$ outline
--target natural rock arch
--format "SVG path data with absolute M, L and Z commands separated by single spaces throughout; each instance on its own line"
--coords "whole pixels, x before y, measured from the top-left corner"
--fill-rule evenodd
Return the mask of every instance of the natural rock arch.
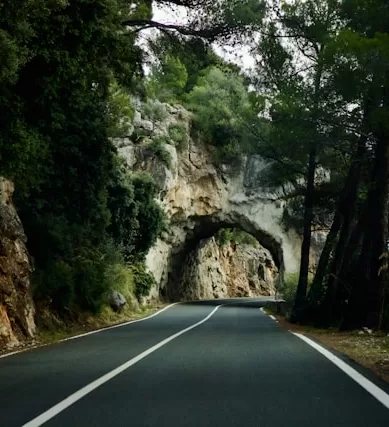
M 162 296 L 166 297 L 170 300 L 180 300 L 182 297 L 182 276 L 186 261 L 190 253 L 195 250 L 200 241 L 214 236 L 220 229 L 227 228 L 237 228 L 250 234 L 257 239 L 260 244 L 265 248 L 269 250 L 278 269 L 281 282 L 285 271 L 284 258 L 281 241 L 260 228 L 254 223 L 238 213 L 232 211 L 228 216 L 220 214 L 201 216 L 191 219 L 191 229 L 189 230 L 183 243 L 177 247 L 173 249 L 172 253 L 170 266 L 166 285 L 162 290 Z
M 262 185 L 270 165 L 258 156 L 238 159 L 238 167 L 216 164 L 214 153 L 216 148 L 197 140 L 191 138 L 191 115 L 182 107 L 159 104 L 159 108 L 165 108 L 166 118 L 161 122 L 149 122 L 142 119 L 141 106 L 137 105 L 136 119 L 133 127 L 145 136 L 140 142 L 132 142 L 131 137 L 116 140 L 118 151 L 125 160 L 130 170 L 146 172 L 152 175 L 160 188 L 160 202 L 165 211 L 170 222 L 170 231 L 152 247 L 146 258 L 146 265 L 155 278 L 158 286 L 150 293 L 150 298 L 158 298 L 161 293 L 167 294 L 167 286 L 171 289 L 174 284 L 175 270 L 190 247 L 203 238 L 213 235 L 219 228 L 230 227 L 239 228 L 253 235 L 266 248 L 270 251 L 280 270 L 293 273 L 298 271 L 299 265 L 301 238 L 294 230 L 286 230 L 282 224 L 285 204 L 278 196 L 277 192 L 271 192 Z M 187 140 L 178 150 L 173 142 L 164 145 L 164 149 L 169 153 L 170 163 L 168 167 L 155 155 L 150 155 L 148 145 L 153 138 L 162 136 L 169 142 L 169 129 L 170 125 L 178 125 L 187 130 Z

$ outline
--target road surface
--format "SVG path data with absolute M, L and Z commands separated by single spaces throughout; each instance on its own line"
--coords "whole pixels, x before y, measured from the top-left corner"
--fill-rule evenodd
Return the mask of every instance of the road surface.
M 49 427 L 139 426 L 244 427 L 250 426 L 261 427 L 332 427 L 339 426 L 362 427 L 389 427 L 389 387 L 364 369 L 347 363 L 345 371 L 299 337 L 281 328 L 277 322 L 260 310 L 264 300 L 226 300 L 175 305 L 149 319 L 0 359 L 0 427 L 36 427 L 42 425 Z M 367 381 L 365 388 L 355 381 L 355 374 L 360 382 Z M 358 376 L 358 372 L 368 378 Z

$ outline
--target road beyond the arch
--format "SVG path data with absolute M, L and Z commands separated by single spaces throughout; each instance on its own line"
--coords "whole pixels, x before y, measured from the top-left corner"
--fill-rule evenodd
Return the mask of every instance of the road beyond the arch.
M 238 299 L 196 302 L 175 305 L 148 319 L 45 347 L 0 359 L 0 427 L 36 427 L 42 425 L 50 427 L 164 426 L 219 427 L 240 426 L 267 427 L 333 427 L 337 426 L 364 427 L 389 427 L 389 387 L 364 369 L 339 358 L 287 331 L 260 309 L 266 299 Z

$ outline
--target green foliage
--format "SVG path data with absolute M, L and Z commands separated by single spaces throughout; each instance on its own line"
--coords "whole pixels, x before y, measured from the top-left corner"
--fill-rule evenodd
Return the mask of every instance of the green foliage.
M 220 68 L 210 67 L 198 80 L 196 85 L 187 97 L 187 105 L 189 109 L 195 113 L 195 126 L 202 131 L 203 136 L 217 145 L 227 145 L 235 136 L 234 130 L 239 127 L 240 121 L 240 117 L 239 113 L 250 107 L 248 99 L 247 91 L 240 77 L 230 72 L 223 72 Z
M 153 99 L 148 99 L 142 106 L 142 115 L 153 122 L 162 122 L 167 119 L 169 114 L 168 113 L 164 105 L 159 100 Z
M 290 308 L 292 307 L 294 302 L 298 283 L 298 273 L 293 273 L 295 274 L 286 274 L 284 278 L 284 282 L 283 287 L 281 290 L 282 297 L 286 302 L 287 306 Z
M 168 58 L 175 58 L 176 67 L 180 69 L 184 66 L 187 74 L 185 87 L 181 87 L 180 90 L 175 92 L 176 101 L 184 98 L 186 93 L 189 93 L 194 87 L 201 72 L 207 68 L 213 66 L 219 66 L 223 64 L 223 60 L 213 52 L 211 48 L 202 39 L 196 38 L 183 39 L 179 37 L 175 37 L 171 34 L 162 34 L 156 39 L 151 41 L 149 44 L 151 50 L 156 57 L 157 63 L 152 69 L 149 81 L 149 86 L 153 95 L 159 98 L 159 93 L 154 89 L 157 85 L 159 89 L 165 90 L 159 82 L 160 75 L 160 71 Z M 168 78 L 173 79 L 174 75 Z M 185 78 L 181 78 L 181 83 Z M 181 72 L 184 77 L 184 71 Z
M 184 149 L 188 142 L 188 132 L 186 127 L 184 124 L 176 123 L 174 124 L 170 124 L 168 129 L 169 139 L 177 148 L 180 152 Z
M 87 246 L 73 248 L 73 256 L 65 256 L 61 259 L 51 259 L 45 264 L 44 268 L 38 267 L 33 276 L 32 282 L 34 298 L 41 300 L 51 300 L 51 306 L 62 315 L 69 315 L 79 309 L 86 310 L 96 313 L 100 311 L 105 300 L 106 293 L 116 285 L 111 274 L 113 267 L 123 263 L 122 254 L 117 247 L 107 240 L 104 244 L 94 248 Z
M 150 144 L 147 146 L 150 151 L 167 167 L 170 168 L 172 160 L 170 152 L 166 149 L 166 144 L 167 140 L 166 137 L 154 137 Z
M 113 137 L 122 137 L 127 136 L 128 131 L 132 124 L 134 116 L 135 110 L 132 104 L 131 97 L 123 87 L 120 87 L 117 81 L 113 81 L 109 88 L 109 93 L 107 105 L 107 113 L 108 117 L 107 132 L 108 136 Z
M 130 279 L 124 263 L 127 258 L 142 258 L 164 227 L 164 219 L 161 208 L 152 200 L 157 191 L 155 185 L 139 176 L 132 179 L 122 175 L 121 166 L 115 155 L 115 149 L 108 137 L 124 136 L 135 114 L 129 96 L 133 79 L 138 81 L 141 74 L 141 50 L 135 44 L 135 34 L 122 27 L 122 19 L 151 18 L 151 5 L 147 2 L 140 2 L 130 9 L 126 1 L 118 0 L 75 1 L 55 0 L 48 2 L 40 0 L 5 0 L 0 6 L 0 100 L 2 107 L 2 125 L 0 129 L 0 173 L 14 180 L 16 185 L 15 199 L 28 239 L 29 251 L 34 259 L 35 271 L 33 279 L 34 298 L 51 300 L 51 307 L 64 315 L 81 309 L 97 312 L 101 309 L 107 291 L 117 284 L 130 287 Z
M 227 245 L 231 243 L 240 244 L 250 245 L 255 247 L 259 247 L 259 243 L 257 239 L 253 236 L 246 232 L 242 230 L 234 228 L 221 228 L 216 235 L 216 239 L 219 245 L 223 246 Z
M 110 288 L 115 290 L 121 293 L 126 299 L 130 299 L 135 293 L 135 285 L 133 271 L 130 266 L 122 262 L 109 264 L 105 271 L 105 275 L 104 280 L 110 283 Z
M 215 163 L 219 165 L 222 164 L 227 164 L 235 170 L 237 170 L 241 167 L 242 163 L 242 149 L 237 142 L 235 143 L 228 143 L 227 145 L 217 146 L 215 151 L 214 158 Z
M 143 263 L 136 263 L 130 266 L 133 273 L 135 288 L 135 296 L 139 299 L 142 297 L 147 296 L 150 290 L 155 284 L 155 280 L 151 273 L 147 272 L 145 267 Z
M 164 58 L 153 67 L 151 71 L 151 77 L 148 82 L 147 87 L 149 96 L 152 98 L 156 98 L 164 102 L 173 102 L 179 98 L 184 93 L 184 89 L 186 86 L 188 78 L 188 74 L 185 66 L 178 57 L 168 54 Z
M 155 200 L 157 193 L 157 186 L 150 176 L 143 174 L 130 176 L 125 176 L 118 180 L 109 189 L 109 201 L 108 205 L 111 213 L 111 223 L 107 230 L 112 236 L 115 242 L 123 248 L 124 255 L 127 260 L 136 259 L 142 259 L 150 247 L 155 243 L 157 239 L 166 228 L 166 220 L 164 212 Z
M 221 163 L 234 164 L 238 166 L 241 159 L 241 154 L 250 150 L 252 142 L 251 133 L 248 128 L 247 123 L 255 117 L 251 108 L 250 99 L 242 77 L 232 71 L 212 67 L 204 71 L 203 75 L 199 78 L 196 85 L 186 98 L 186 107 L 195 113 L 194 122 L 194 129 L 200 132 L 201 138 L 216 146 L 215 162 Z
M 164 212 L 155 199 L 158 187 L 154 180 L 149 175 L 143 174 L 137 174 L 132 177 L 132 181 L 134 188 L 134 196 L 138 206 L 138 213 L 137 217 L 139 225 L 139 229 L 135 243 L 136 251 L 139 257 L 145 256 L 148 250 L 156 241 L 161 234 L 167 230 L 167 221 Z

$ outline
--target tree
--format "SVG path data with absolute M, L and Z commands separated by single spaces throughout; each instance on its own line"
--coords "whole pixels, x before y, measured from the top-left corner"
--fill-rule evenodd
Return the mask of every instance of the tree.
M 305 2 L 284 3 L 279 7 L 268 7 L 267 24 L 258 48 L 262 75 L 257 80 L 257 84 L 264 88 L 271 106 L 268 112 L 271 116 L 273 137 L 270 144 L 263 144 L 264 155 L 274 159 L 276 165 L 286 164 L 290 167 L 284 170 L 284 176 L 291 174 L 289 180 L 295 188 L 301 187 L 301 174 L 303 174 L 304 189 L 303 200 L 303 240 L 301 250 L 301 259 L 299 279 L 292 316 L 293 321 L 300 320 L 306 304 L 312 227 L 314 217 L 315 195 L 315 187 L 317 183 L 319 161 L 326 153 L 326 146 L 334 135 L 333 128 L 323 122 L 329 111 L 329 104 L 322 90 L 327 77 L 326 49 L 331 39 L 336 33 L 339 25 L 337 1 L 323 1 L 310 0 Z
M 351 284 L 346 311 L 342 324 L 343 328 L 352 328 L 366 325 L 375 328 L 381 328 L 385 293 L 388 283 L 387 260 L 388 226 L 389 165 L 388 152 L 389 147 L 387 122 L 388 110 L 388 29 L 389 10 L 385 1 L 373 0 L 363 3 L 357 0 L 348 0 L 343 2 L 343 10 L 348 28 L 342 32 L 339 41 L 341 47 L 337 55 L 342 55 L 342 63 L 348 74 L 358 78 L 358 84 L 354 89 L 354 99 L 362 106 L 364 114 L 364 133 L 369 136 L 366 142 L 366 149 L 372 153 L 367 186 L 366 202 L 360 212 L 356 228 L 358 237 L 355 241 L 360 243 L 351 245 L 353 234 L 349 238 L 349 253 L 352 259 L 357 259 L 356 274 L 350 276 L 350 259 L 345 259 L 338 270 L 338 274 L 342 279 Z M 367 10 L 369 14 L 362 14 L 362 10 Z
M 35 266 L 33 281 L 35 298 L 51 300 L 52 307 L 64 314 L 79 309 L 99 310 L 105 293 L 112 284 L 109 280 L 103 280 L 112 263 L 122 262 L 120 235 L 143 235 L 134 252 L 143 254 L 159 233 L 161 210 L 142 195 L 142 190 L 137 192 L 123 183 L 112 142 L 109 137 L 124 133 L 133 112 L 128 97 L 134 77 L 141 74 L 141 51 L 135 44 L 135 33 L 122 28 L 122 18 L 151 15 L 147 5 L 135 11 L 128 8 L 128 2 L 119 0 L 73 1 L 54 0 L 49 2 L 40 0 L 20 1 L 5 1 L 1 3 L 0 26 L 0 89 L 2 125 L 0 129 L 0 172 L 16 182 L 16 200 L 28 239 L 28 244 Z M 124 218 L 118 213 L 120 202 L 129 211 L 133 204 L 143 216 L 146 209 L 155 220 L 152 224 L 139 223 L 136 217 Z M 111 190 L 115 185 L 126 190 L 119 194 Z M 152 187 L 148 185 L 144 190 L 153 198 Z
M 149 96 L 160 99 L 160 101 L 171 102 L 180 98 L 184 92 L 188 78 L 188 74 L 185 66 L 178 57 L 167 54 L 167 55 L 163 57 L 161 61 L 153 66 L 151 72 L 151 77 L 148 83 L 148 90 Z
M 216 159 L 218 163 L 236 164 L 240 160 L 240 155 L 250 149 L 250 135 L 245 124 L 248 119 L 252 114 L 249 94 L 243 78 L 229 69 L 210 67 L 209 69 L 205 69 L 192 90 L 185 98 L 185 104 L 189 110 L 194 112 L 194 127 L 200 134 L 203 140 L 216 146 Z
M 264 2 L 255 0 L 224 0 L 217 2 L 210 0 L 161 0 L 157 2 L 157 5 L 173 9 L 176 7 L 183 7 L 187 12 L 187 22 L 184 24 L 167 24 L 155 21 L 148 16 L 144 17 L 136 17 L 128 19 L 123 19 L 122 23 L 124 27 L 129 27 L 139 31 L 150 28 L 156 28 L 163 31 L 174 32 L 187 36 L 204 38 L 210 41 L 231 39 L 234 34 L 248 34 L 257 29 L 261 21 L 257 19 L 264 11 Z M 146 5 L 151 6 L 151 0 L 145 0 L 138 3 L 141 9 Z

